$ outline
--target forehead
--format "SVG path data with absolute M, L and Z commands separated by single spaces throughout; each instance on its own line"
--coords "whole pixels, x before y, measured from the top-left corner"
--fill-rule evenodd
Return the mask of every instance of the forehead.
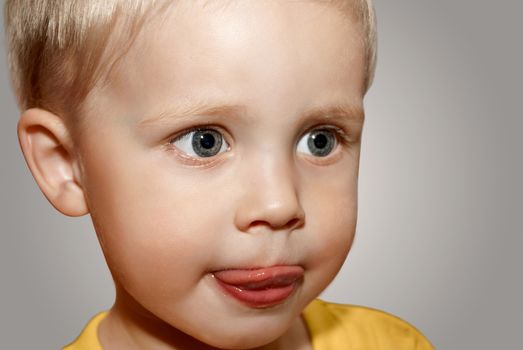
M 241 104 L 246 101 L 260 102 L 260 92 L 266 100 L 278 102 L 293 101 L 300 96 L 322 100 L 317 91 L 320 85 L 326 95 L 334 90 L 344 95 L 339 99 L 351 96 L 358 98 L 363 96 L 364 64 L 364 48 L 360 25 L 350 16 L 329 2 L 300 1 L 182 1 L 168 7 L 163 14 L 154 16 L 143 27 L 130 49 L 117 64 L 102 94 L 106 99 L 132 102 L 141 104 L 134 110 L 144 112 L 153 108 L 163 108 L 162 104 L 170 104 L 176 101 L 190 104 L 191 100 L 228 99 L 230 103 Z

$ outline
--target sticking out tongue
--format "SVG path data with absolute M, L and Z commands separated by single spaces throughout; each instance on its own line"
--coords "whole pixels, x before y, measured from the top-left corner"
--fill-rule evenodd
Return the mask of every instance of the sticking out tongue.
M 292 284 L 303 277 L 304 269 L 299 266 L 276 266 L 272 267 L 255 269 L 234 269 L 218 271 L 214 273 L 214 276 L 223 283 L 245 290 L 259 290 L 284 287 Z

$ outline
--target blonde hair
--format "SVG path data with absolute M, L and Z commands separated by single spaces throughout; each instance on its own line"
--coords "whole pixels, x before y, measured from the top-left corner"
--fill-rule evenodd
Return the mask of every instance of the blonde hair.
M 107 73 L 122 53 L 115 50 L 108 52 L 108 43 L 111 36 L 118 35 L 116 42 L 124 43 L 128 49 L 148 14 L 160 1 L 166 6 L 174 1 L 146 0 L 7 0 L 5 8 L 6 30 L 9 48 L 8 62 L 10 66 L 12 81 L 19 107 L 23 110 L 35 107 L 43 108 L 62 116 L 78 113 L 82 102 L 100 78 Z M 371 0 L 338 0 L 333 2 L 345 6 L 349 5 L 353 15 L 363 25 L 363 38 L 366 50 L 366 76 L 365 89 L 369 88 L 373 79 L 376 61 L 376 24 L 374 10 Z M 100 64 L 104 55 L 104 64 Z M 113 30 L 118 25 L 119 31 Z

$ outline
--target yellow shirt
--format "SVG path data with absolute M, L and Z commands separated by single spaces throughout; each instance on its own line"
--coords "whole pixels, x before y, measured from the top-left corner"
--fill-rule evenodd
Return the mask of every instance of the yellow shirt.
M 303 313 L 311 338 L 314 350 L 434 350 L 429 341 L 413 326 L 398 318 L 385 312 L 365 307 L 330 303 L 319 300 L 315 300 L 307 306 Z
M 405 321 L 384 312 L 364 307 L 330 303 L 319 300 L 313 300 L 302 313 L 308 328 L 314 350 L 435 350 L 428 340 L 416 329 Z M 91 319 L 77 339 L 62 350 L 102 350 L 97 334 L 97 327 L 107 314 L 107 312 L 101 312 Z

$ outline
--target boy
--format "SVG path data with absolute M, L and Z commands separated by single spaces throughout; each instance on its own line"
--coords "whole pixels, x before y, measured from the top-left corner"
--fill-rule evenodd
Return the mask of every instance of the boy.
M 98 0 L 92 1 L 8 0 L 6 10 L 12 72 L 22 114 L 17 129 L 25 159 L 43 193 L 56 209 L 68 216 L 90 215 L 116 286 L 116 300 L 110 311 L 98 314 L 67 349 L 432 349 L 427 340 L 409 324 L 382 312 L 359 307 L 330 304 L 315 299 L 334 278 L 350 249 L 356 225 L 358 163 L 363 119 L 363 98 L 372 80 L 375 56 L 375 29 L 371 2 L 360 0 L 182 1 Z

